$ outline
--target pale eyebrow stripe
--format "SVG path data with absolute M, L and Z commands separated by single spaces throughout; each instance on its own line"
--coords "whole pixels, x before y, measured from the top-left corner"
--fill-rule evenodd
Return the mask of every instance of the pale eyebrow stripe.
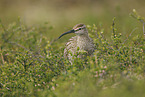
M 80 27 L 75 29 L 77 32 L 80 28 L 81 31 Z
M 85 29 L 85 27 L 84 27 L 79 27 L 73 30 L 78 31 L 80 31 L 78 30 Z M 80 29 L 80 28 L 81 28 L 82 29 Z

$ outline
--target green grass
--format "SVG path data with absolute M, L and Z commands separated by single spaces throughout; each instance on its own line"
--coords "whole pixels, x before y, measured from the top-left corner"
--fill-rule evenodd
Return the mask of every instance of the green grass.
M 130 22 L 133 23 L 131 27 L 129 27 L 130 31 L 128 31 L 125 35 L 122 31 L 119 25 L 116 23 L 120 22 L 115 18 L 109 23 L 111 27 L 106 28 L 106 26 L 101 26 L 104 24 L 97 24 L 89 25 L 86 24 L 89 31 L 89 35 L 93 38 L 96 49 L 93 56 L 89 56 L 85 58 L 85 62 L 78 58 L 74 57 L 75 60 L 72 66 L 68 60 L 64 59 L 63 54 L 64 45 L 60 44 L 63 40 L 54 42 L 51 46 L 50 42 L 53 40 L 48 38 L 49 35 L 48 32 L 59 31 L 55 29 L 47 23 L 39 26 L 28 27 L 19 20 L 6 26 L 0 21 L 0 96 L 7 97 L 15 97 L 38 96 L 43 97 L 47 96 L 52 97 L 100 97 L 137 97 L 135 96 L 143 97 L 145 96 L 144 89 L 145 89 L 144 85 L 145 65 L 145 41 L 141 26 L 143 21 L 143 17 L 141 17 L 134 11 L 131 18 L 133 19 L 126 19 L 126 25 L 129 26 Z M 136 20 L 142 21 L 139 25 Z M 135 27 L 139 27 L 136 31 Z

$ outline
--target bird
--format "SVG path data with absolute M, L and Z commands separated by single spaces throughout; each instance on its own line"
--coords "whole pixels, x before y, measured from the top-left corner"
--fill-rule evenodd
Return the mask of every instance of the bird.
M 60 35 L 58 38 L 59 39 L 63 36 L 67 34 L 72 33 L 76 34 L 77 35 L 69 39 L 70 40 L 66 43 L 64 51 L 64 58 L 66 58 L 70 60 L 72 60 L 73 56 L 78 52 L 84 51 L 85 52 L 85 56 L 89 56 L 92 55 L 95 49 L 95 48 L 92 38 L 89 37 L 88 32 L 88 31 L 85 24 L 82 23 L 75 25 L 72 30 L 71 30 Z M 83 58 L 84 55 L 79 55 L 76 57 Z

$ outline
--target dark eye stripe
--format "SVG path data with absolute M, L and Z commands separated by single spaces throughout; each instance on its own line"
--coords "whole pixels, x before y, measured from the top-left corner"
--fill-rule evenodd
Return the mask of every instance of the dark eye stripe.
M 78 31 L 85 28 L 80 28 L 82 27 L 75 29 L 75 31 Z
M 82 28 L 79 28 L 80 31 Z

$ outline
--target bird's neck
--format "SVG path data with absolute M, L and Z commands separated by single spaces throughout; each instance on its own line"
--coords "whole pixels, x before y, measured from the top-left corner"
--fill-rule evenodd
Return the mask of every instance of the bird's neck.
M 78 36 L 77 37 L 77 46 L 81 49 L 83 49 L 86 45 L 87 47 L 87 44 L 89 40 L 89 36 L 87 35 L 80 35 Z
M 82 34 L 84 35 L 78 35 L 77 38 L 78 40 L 87 39 L 90 37 L 86 34 Z

